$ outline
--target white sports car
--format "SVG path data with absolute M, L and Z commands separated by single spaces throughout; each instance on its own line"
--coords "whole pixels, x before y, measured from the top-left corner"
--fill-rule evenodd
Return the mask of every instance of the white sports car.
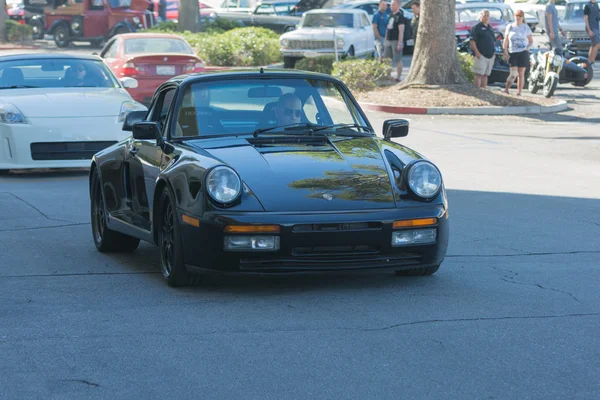
M 137 80 L 124 77 L 120 82 L 98 56 L 54 54 L 17 54 L 0 56 L 0 172 L 15 169 L 88 167 L 92 156 L 99 151 L 129 136 L 129 132 L 122 131 L 123 122 L 128 112 L 148 109 L 134 100 L 124 88 L 137 87 Z

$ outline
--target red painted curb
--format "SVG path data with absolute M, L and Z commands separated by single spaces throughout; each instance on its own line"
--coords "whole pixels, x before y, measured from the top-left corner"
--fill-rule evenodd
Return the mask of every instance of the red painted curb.
M 360 103 L 361 107 L 365 109 L 375 111 L 379 111 L 391 113 L 408 114 L 427 114 L 427 108 L 409 107 L 402 107 L 383 105 L 379 104 L 365 103 Z

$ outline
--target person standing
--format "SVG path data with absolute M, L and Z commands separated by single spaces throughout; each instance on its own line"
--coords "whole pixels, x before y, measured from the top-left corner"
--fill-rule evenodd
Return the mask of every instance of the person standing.
M 475 56 L 473 66 L 473 71 L 475 75 L 474 82 L 478 88 L 487 88 L 488 77 L 491 74 L 495 59 L 495 46 L 496 40 L 493 28 L 489 25 L 490 13 L 488 9 L 481 10 L 479 20 L 481 21 L 472 28 L 471 33 L 470 46 Z
M 159 0 L 158 9 L 158 14 L 161 21 L 162 22 L 166 22 L 167 18 L 166 17 L 167 1 L 165 0 Z
M 420 19 L 420 2 L 416 0 L 411 6 L 412 11 L 414 16 L 411 20 L 410 24 L 412 33 L 412 37 L 414 41 L 415 45 L 416 45 L 417 36 L 418 32 L 418 28 Z
M 392 62 L 392 66 L 396 65 L 397 75 L 396 82 L 400 82 L 403 67 L 402 62 L 402 57 L 404 41 L 405 21 L 403 15 L 400 11 L 400 5 L 399 0 L 392 0 L 391 7 L 392 14 L 390 16 L 387 27 L 386 37 L 384 44 L 387 54 L 391 54 Z
M 588 55 L 588 61 L 592 64 L 594 64 L 598 51 L 600 47 L 600 26 L 599 28 L 600 13 L 598 5 L 596 0 L 590 0 L 590 2 L 585 5 L 584 10 L 584 19 L 586 26 L 586 30 L 588 34 L 591 39 L 591 43 Z
M 556 54 L 563 56 L 563 51 L 561 37 L 559 36 L 559 32 L 564 36 L 565 36 L 564 32 L 562 28 L 559 23 L 558 16 L 558 12 L 555 5 L 555 0 L 550 0 L 545 10 L 546 28 L 551 45 L 555 50 Z
M 509 24 L 506 29 L 503 44 L 504 56 L 510 66 L 510 74 L 506 82 L 505 93 L 509 94 L 509 89 L 512 85 L 515 79 L 518 78 L 517 83 L 518 90 L 517 95 L 520 96 L 524 83 L 524 74 L 526 69 L 529 65 L 529 51 L 533 43 L 532 31 L 526 23 L 523 10 L 517 10 L 515 14 L 516 22 Z
M 379 62 L 382 62 L 384 54 L 384 40 L 386 36 L 387 26 L 389 20 L 389 16 L 388 5 L 387 0 L 380 0 L 379 5 L 379 9 L 374 15 L 372 19 L 372 24 L 375 37 L 375 47 L 378 54 Z

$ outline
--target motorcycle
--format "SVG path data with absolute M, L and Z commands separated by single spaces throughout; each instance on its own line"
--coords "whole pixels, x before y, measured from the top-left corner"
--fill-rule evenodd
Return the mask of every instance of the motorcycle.
M 536 50 L 532 49 L 530 53 L 530 60 L 531 70 L 528 79 L 528 86 L 530 93 L 535 94 L 543 86 L 543 96 L 547 98 L 552 96 L 558 85 L 559 81 L 559 76 L 565 61 L 564 57 L 557 54 L 555 50 L 545 51 Z
M 551 97 L 559 83 L 570 83 L 575 86 L 583 87 L 590 83 L 593 77 L 593 69 L 586 57 L 578 57 L 576 51 L 573 50 L 573 42 L 565 43 L 563 47 L 563 56 L 558 55 L 555 50 L 546 51 L 542 51 L 538 49 L 532 49 L 530 55 L 531 73 L 528 79 L 530 92 L 534 94 L 538 91 L 540 87 L 544 87 L 544 97 Z M 564 56 L 571 56 L 568 59 Z

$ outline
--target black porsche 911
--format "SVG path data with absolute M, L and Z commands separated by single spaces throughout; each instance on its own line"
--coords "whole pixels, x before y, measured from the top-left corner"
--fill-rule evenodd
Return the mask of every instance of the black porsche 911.
M 159 245 L 163 276 L 171 286 L 187 285 L 193 276 L 204 273 L 262 274 L 362 270 L 390 270 L 399 275 L 429 275 L 435 273 L 446 256 L 449 233 L 447 198 L 441 174 L 436 166 L 414 151 L 391 140 L 408 135 L 408 121 L 398 119 L 383 122 L 383 139 L 377 137 L 369 121 L 347 87 L 340 81 L 328 75 L 295 71 L 259 70 L 226 71 L 180 76 L 165 82 L 156 91 L 149 110 L 132 112 L 126 116 L 123 128 L 133 135 L 93 156 L 90 172 L 91 219 L 94 243 L 100 252 L 134 251 L 142 240 Z

